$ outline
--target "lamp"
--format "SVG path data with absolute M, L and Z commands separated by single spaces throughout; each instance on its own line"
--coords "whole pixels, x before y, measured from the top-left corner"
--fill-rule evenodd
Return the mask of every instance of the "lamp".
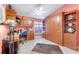
M 10 55 L 11 53 L 14 54 L 14 27 L 16 26 L 16 22 L 13 20 L 8 20 L 4 23 L 9 25 L 10 33 L 10 37 L 9 35 L 10 40 L 9 44 L 10 42 L 9 46 L 10 52 L 9 50 Z
M 15 31 L 12 29 L 17 25 L 15 21 L 13 20 L 8 20 L 4 23 L 7 24 L 8 24 L 10 29 L 10 33 L 11 32 Z
M 4 23 L 6 24 L 10 24 L 8 25 L 13 27 L 16 26 L 16 22 L 13 20 L 8 20 Z

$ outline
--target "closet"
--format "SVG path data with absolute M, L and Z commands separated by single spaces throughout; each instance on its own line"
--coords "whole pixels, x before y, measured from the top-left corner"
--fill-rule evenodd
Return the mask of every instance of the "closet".
M 63 13 L 58 13 L 60 14 L 57 14 L 52 17 L 52 16 L 46 19 L 46 23 L 45 21 L 46 27 L 45 34 L 47 39 L 53 42 L 57 43 L 61 45 L 63 45 L 63 38 L 62 40 L 63 36 L 63 20 L 62 19 Z
M 79 34 L 79 11 L 75 10 L 73 11 L 65 12 L 64 15 L 64 46 L 65 46 L 74 50 L 77 50 L 78 48 L 79 36 L 78 38 Z

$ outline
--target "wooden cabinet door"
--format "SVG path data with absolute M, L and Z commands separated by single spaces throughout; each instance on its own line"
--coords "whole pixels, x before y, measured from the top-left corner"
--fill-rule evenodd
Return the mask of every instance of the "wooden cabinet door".
M 52 23 L 53 21 L 52 25 L 52 29 L 53 33 L 52 31 L 53 39 L 56 43 L 57 43 L 61 45 L 63 45 L 63 24 L 62 13 L 59 14 L 53 17 L 55 18 L 51 20 L 53 20 Z
M 47 39 L 52 41 L 61 45 L 63 45 L 63 24 L 62 17 L 62 13 L 59 14 L 54 16 L 47 19 L 49 21 L 47 22 L 46 23 L 47 27 L 46 25 L 47 29 L 47 34 L 46 32 L 47 36 L 46 39 L 47 37 Z
M 7 20 L 16 20 L 16 16 L 10 15 L 8 16 L 7 14 L 6 19 Z
M 77 50 L 77 41 L 76 34 L 70 34 L 72 33 L 68 34 L 70 33 L 65 33 L 64 36 L 64 46 L 65 46 L 74 50 Z
M 6 20 L 10 20 L 11 19 L 15 20 L 16 18 L 16 12 L 12 9 L 6 9 Z
M 34 39 L 34 33 L 31 31 L 30 30 L 27 36 L 26 40 L 30 40 Z

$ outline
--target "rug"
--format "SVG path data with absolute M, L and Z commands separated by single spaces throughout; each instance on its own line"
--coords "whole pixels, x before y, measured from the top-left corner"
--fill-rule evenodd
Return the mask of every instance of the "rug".
M 33 49 L 32 50 L 32 51 L 41 53 L 48 54 L 63 54 L 63 53 L 60 48 L 60 47 L 56 45 L 52 45 L 40 43 L 37 43 Z

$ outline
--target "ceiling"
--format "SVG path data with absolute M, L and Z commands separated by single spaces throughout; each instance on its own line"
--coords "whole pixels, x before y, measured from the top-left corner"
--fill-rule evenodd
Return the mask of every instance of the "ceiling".
M 17 15 L 20 15 L 27 16 L 40 19 L 44 19 L 50 14 L 55 11 L 63 5 L 61 4 L 11 4 L 12 8 L 15 9 L 16 13 L 17 11 Z

